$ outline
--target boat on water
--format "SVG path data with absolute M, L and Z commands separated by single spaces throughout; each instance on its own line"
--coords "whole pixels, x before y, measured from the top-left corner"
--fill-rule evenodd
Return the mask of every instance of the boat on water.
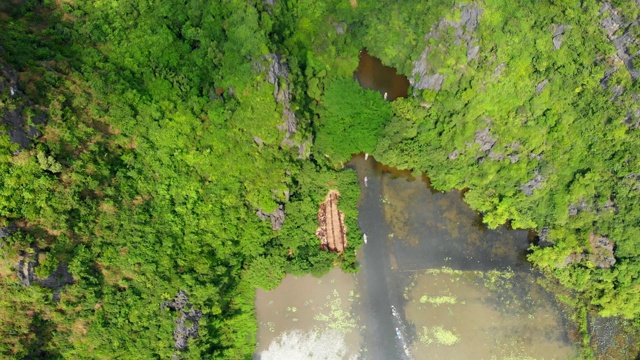
M 367 235 L 365 234 L 363 234 L 363 238 L 364 244 L 367 244 Z
M 368 187 L 368 177 L 365 176 L 364 179 L 364 183 L 365 187 Z

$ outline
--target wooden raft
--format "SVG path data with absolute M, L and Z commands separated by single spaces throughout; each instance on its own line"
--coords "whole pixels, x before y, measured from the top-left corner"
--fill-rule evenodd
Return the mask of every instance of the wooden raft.
M 316 236 L 321 240 L 321 248 L 324 250 L 335 251 L 339 253 L 343 252 L 347 245 L 347 241 L 346 236 L 347 230 L 344 224 L 344 213 L 338 210 L 338 200 L 341 194 L 336 190 L 330 190 L 326 197 L 324 202 L 320 204 L 319 210 L 317 215 L 318 219 L 319 227 L 316 231 Z

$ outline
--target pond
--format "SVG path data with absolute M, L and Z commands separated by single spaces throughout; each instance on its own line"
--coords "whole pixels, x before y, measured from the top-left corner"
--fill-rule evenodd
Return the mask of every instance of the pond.
M 394 68 L 383 65 L 380 60 L 369 55 L 366 48 L 359 53 L 359 65 L 354 73 L 354 77 L 363 88 L 376 90 L 383 94 L 387 94 L 386 100 L 391 101 L 399 97 L 406 97 L 409 86 L 409 80 L 404 76 L 398 74 Z
M 529 244 L 527 231 L 516 231 L 502 227 L 495 230 L 487 229 L 480 216 L 464 203 L 460 192 L 441 193 L 432 189 L 426 176 L 417 178 L 406 172 L 387 167 L 364 155 L 357 155 L 347 166 L 357 171 L 361 184 L 361 197 L 359 205 L 359 226 L 367 240 L 357 256 L 362 269 L 356 274 L 345 274 L 336 268 L 319 280 L 309 275 L 298 278 L 287 276 L 278 288 L 269 292 L 257 290 L 256 309 L 259 323 L 258 342 L 255 359 L 425 359 L 568 359 L 577 356 L 577 350 L 569 340 L 563 315 L 553 297 L 541 287 L 525 256 Z M 408 80 L 362 50 L 360 64 L 354 76 L 363 87 L 380 91 L 389 101 L 407 95 Z

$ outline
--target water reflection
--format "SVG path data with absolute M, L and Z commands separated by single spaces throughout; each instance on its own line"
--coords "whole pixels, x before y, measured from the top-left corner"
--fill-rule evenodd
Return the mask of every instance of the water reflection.
M 568 342 L 562 316 L 551 296 L 536 283 L 536 277 L 523 257 L 528 245 L 527 231 L 515 231 L 504 228 L 489 230 L 478 221 L 478 215 L 462 202 L 460 192 L 441 193 L 429 188 L 427 179 L 386 167 L 362 156 L 355 156 L 348 166 L 356 170 L 362 182 L 359 225 L 367 237 L 367 242 L 358 253 L 362 268 L 358 274 L 348 275 L 335 270 L 319 282 L 310 276 L 295 280 L 289 278 L 274 292 L 259 291 L 256 304 L 260 323 L 258 351 L 263 351 L 289 331 L 296 329 L 309 333 L 338 330 L 342 335 L 335 343 L 343 343 L 350 350 L 340 358 L 356 357 L 363 359 L 565 359 L 575 356 L 575 348 Z M 296 307 L 295 322 L 289 309 Z M 342 324 L 337 328 L 329 324 Z M 365 176 L 369 183 L 364 186 Z
M 399 97 L 406 97 L 409 85 L 408 79 L 404 76 L 398 74 L 394 68 L 383 65 L 381 61 L 374 57 L 370 56 L 366 50 L 360 51 L 360 58 L 359 65 L 354 74 L 355 79 L 359 82 L 362 87 L 367 89 L 378 90 L 382 95 L 387 94 L 386 99 L 391 101 Z

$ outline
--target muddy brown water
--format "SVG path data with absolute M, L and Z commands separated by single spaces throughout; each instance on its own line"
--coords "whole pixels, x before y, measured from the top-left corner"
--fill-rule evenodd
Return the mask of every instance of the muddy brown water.
M 354 74 L 354 77 L 363 88 L 377 90 L 382 94 L 387 93 L 387 100 L 391 101 L 399 97 L 406 97 L 409 85 L 409 81 L 405 76 L 398 74 L 394 68 L 383 65 L 379 59 L 369 55 L 366 50 L 361 50 L 359 57 L 359 65 Z
M 358 224 L 367 239 L 357 255 L 362 269 L 356 274 L 345 274 L 336 268 L 319 280 L 309 275 L 298 278 L 287 276 L 278 288 L 269 292 L 257 290 L 256 309 L 259 323 L 258 342 L 254 359 L 370 359 L 374 360 L 413 359 L 494 359 L 499 360 L 568 359 L 577 357 L 576 348 L 569 342 L 563 315 L 550 294 L 540 287 L 525 257 L 529 245 L 527 231 L 516 231 L 501 227 L 492 231 L 482 224 L 481 217 L 464 203 L 462 193 L 455 191 L 444 193 L 432 190 L 425 176 L 417 178 L 408 173 L 385 166 L 361 155 L 354 156 L 348 167 L 357 172 L 361 182 Z M 363 87 L 386 93 L 388 101 L 407 95 L 408 80 L 362 50 L 359 66 L 354 76 Z
M 426 178 L 414 178 L 409 173 L 391 169 L 361 155 L 353 158 L 349 165 L 361 178 L 362 194 L 359 206 L 359 226 L 368 239 L 357 255 L 362 267 L 358 274 L 345 274 L 336 268 L 320 280 L 309 275 L 299 278 L 288 276 L 278 288 L 270 292 L 259 290 L 256 301 L 259 329 L 255 359 L 297 358 L 301 354 L 315 354 L 305 358 L 390 360 L 395 359 L 568 359 L 577 356 L 576 348 L 569 342 L 563 316 L 550 294 L 540 287 L 524 255 L 528 246 L 528 232 L 503 229 L 489 230 L 482 224 L 477 214 L 464 203 L 459 192 L 442 193 L 431 189 Z M 325 341 L 336 343 L 330 350 Z M 397 317 L 392 313 L 392 307 L 397 308 Z M 317 349 L 334 352 L 328 355 Z

